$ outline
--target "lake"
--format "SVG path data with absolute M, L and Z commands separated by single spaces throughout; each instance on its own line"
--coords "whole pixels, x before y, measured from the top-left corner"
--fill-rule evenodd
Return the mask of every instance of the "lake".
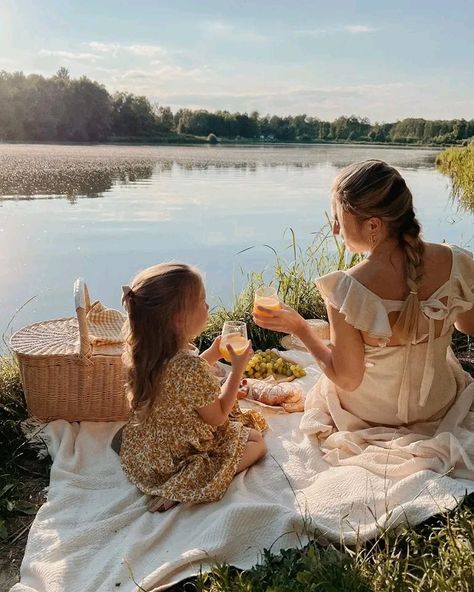
M 444 241 L 470 247 L 473 243 L 472 215 L 459 210 L 451 199 L 449 180 L 436 171 L 434 161 L 438 150 L 344 145 L 189 146 L 183 147 L 147 146 L 121 146 L 19 145 L 0 145 L 0 332 L 4 332 L 11 318 L 17 314 L 8 332 L 30 322 L 73 314 L 72 285 L 77 276 L 86 278 L 93 299 L 99 298 L 109 306 L 120 307 L 120 285 L 129 282 L 138 270 L 158 262 L 174 259 L 196 264 L 205 272 L 209 304 L 228 303 L 245 282 L 245 273 L 271 269 L 275 257 L 268 244 L 291 261 L 289 228 L 293 228 L 300 246 L 305 247 L 326 221 L 331 183 L 338 170 L 349 163 L 368 158 L 381 158 L 399 169 L 413 193 L 416 210 L 427 240 Z

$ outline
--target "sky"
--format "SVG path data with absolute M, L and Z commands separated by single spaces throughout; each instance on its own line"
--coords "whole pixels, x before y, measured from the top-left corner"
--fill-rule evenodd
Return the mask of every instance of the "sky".
M 181 107 L 277 114 L 305 114 L 326 120 L 353 114 L 383 123 L 414 116 L 430 119 L 474 118 L 474 0 L 218 0 L 0 0 L 0 70 L 51 75 L 64 65 L 73 77 L 85 75 L 104 84 L 110 92 L 124 90 L 149 97 L 154 103 L 171 107 L 173 111 Z

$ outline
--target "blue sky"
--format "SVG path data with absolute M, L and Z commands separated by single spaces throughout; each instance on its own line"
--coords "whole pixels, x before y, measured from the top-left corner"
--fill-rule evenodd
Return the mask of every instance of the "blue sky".
M 284 114 L 304 113 L 330 120 L 342 114 L 366 116 L 373 121 L 392 121 L 409 116 L 430 118 L 474 118 L 474 1 L 470 0 L 351 0 L 210 1 L 162 0 L 0 0 L 0 69 L 52 74 L 61 66 L 67 67 L 72 76 L 86 75 L 105 84 L 110 91 L 125 90 L 144 95 L 159 103 L 173 108 L 184 107 Z

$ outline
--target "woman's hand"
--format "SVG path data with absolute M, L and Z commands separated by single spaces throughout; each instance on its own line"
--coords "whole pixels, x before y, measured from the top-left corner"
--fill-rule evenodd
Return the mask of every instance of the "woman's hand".
M 231 344 L 227 344 L 227 349 L 231 358 L 232 372 L 241 375 L 243 374 L 248 363 L 254 353 L 252 348 L 252 344 L 249 339 L 246 349 L 241 353 L 236 353 Z
M 297 335 L 304 328 L 306 321 L 294 309 L 283 303 L 281 303 L 281 308 L 277 310 L 269 309 L 261 306 L 257 306 L 257 313 L 254 313 L 253 318 L 254 322 L 260 327 L 274 331 Z M 266 314 L 264 316 L 258 315 L 259 310 Z

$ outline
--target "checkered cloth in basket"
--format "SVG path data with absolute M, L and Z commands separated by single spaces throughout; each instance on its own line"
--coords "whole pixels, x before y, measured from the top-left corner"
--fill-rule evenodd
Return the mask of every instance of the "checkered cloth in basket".
M 91 306 L 86 315 L 86 319 L 89 332 L 89 339 L 92 344 L 96 345 L 116 343 L 122 343 L 124 338 L 123 331 L 123 326 L 126 319 L 126 315 L 118 310 L 107 308 L 99 301 L 95 301 Z

